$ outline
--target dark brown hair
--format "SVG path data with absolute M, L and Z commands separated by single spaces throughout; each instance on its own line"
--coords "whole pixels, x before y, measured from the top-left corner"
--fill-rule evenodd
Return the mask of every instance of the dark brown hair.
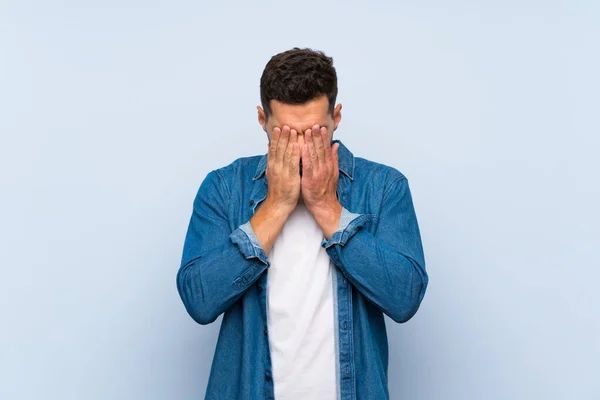
M 295 46 L 293 49 L 282 52 L 272 57 L 265 67 L 260 80 L 260 93 L 262 106 L 267 120 L 272 113 L 269 101 L 273 99 L 289 104 L 303 104 L 322 95 L 326 95 L 329 102 L 329 112 L 332 116 L 338 91 L 336 70 L 333 65 L 333 59 L 321 51 L 316 51 L 309 48 L 301 49 Z

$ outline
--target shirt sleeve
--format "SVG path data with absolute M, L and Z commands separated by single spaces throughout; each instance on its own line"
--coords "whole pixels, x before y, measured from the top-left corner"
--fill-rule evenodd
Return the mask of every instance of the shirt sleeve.
M 201 325 L 211 323 L 222 313 L 231 307 L 271 264 L 262 248 L 258 247 L 246 230 L 249 221 L 231 232 L 227 217 L 227 211 L 230 195 L 222 176 L 217 170 L 213 170 L 206 177 L 201 184 L 194 201 L 193 208 L 185 239 L 181 261 L 176 280 L 178 292 L 190 316 Z
M 247 258 L 256 257 L 264 263 L 270 266 L 266 253 L 254 231 L 250 222 L 249 221 L 239 226 L 237 230 L 232 233 L 232 240 L 237 243 L 238 243 L 242 252 Z
M 321 243 L 321 247 L 327 248 L 334 244 L 339 244 L 343 241 L 347 241 L 356 231 L 357 224 L 355 223 L 348 229 L 351 222 L 364 215 L 357 213 L 353 213 L 344 207 L 342 207 L 342 211 L 340 216 L 340 220 L 336 231 L 335 231 L 328 240 L 325 236 Z
M 359 291 L 377 307 L 396 322 L 406 322 L 416 313 L 425 294 L 429 279 L 426 269 L 419 228 L 407 179 L 403 175 L 386 187 L 380 214 L 361 214 L 346 212 L 343 224 L 340 220 L 340 229 L 333 234 L 329 240 L 323 240 L 321 245 L 339 268 L 343 274 Z M 365 226 L 370 223 L 377 225 L 373 233 Z

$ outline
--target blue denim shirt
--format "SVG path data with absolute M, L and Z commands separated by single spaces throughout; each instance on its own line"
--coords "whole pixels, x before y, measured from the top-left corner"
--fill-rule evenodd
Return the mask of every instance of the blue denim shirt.
M 415 315 L 425 294 L 428 282 L 420 233 L 407 178 L 395 168 L 355 156 L 340 140 L 332 140 L 341 144 L 338 150 L 339 168 L 337 195 L 343 208 L 338 229 L 328 240 L 324 236 L 321 244 L 336 266 L 333 276 L 336 349 L 337 353 L 336 368 L 340 399 L 365 400 L 388 399 L 388 345 L 384 314 L 397 323 L 406 322 Z M 179 294 L 189 315 L 199 324 L 208 324 L 223 316 L 206 391 L 206 399 L 222 400 L 235 399 L 275 399 L 268 336 L 266 287 L 270 261 L 248 222 L 267 195 L 266 166 L 268 156 L 263 155 L 238 158 L 229 165 L 210 171 L 201 184 L 195 198 L 176 281 Z

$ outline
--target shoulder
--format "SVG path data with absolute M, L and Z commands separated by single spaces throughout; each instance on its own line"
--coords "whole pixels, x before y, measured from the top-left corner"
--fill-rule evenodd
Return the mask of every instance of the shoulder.
M 243 182 L 252 182 L 263 155 L 251 155 L 237 158 L 228 164 L 218 167 L 210 171 L 208 175 L 220 182 L 224 190 L 230 193 L 233 186 L 243 184 Z
M 411 198 L 410 190 L 407 177 L 402 171 L 393 166 L 359 157 L 355 157 L 355 182 L 363 186 L 364 190 L 372 192 L 378 198 L 383 202 L 393 199 Z
M 361 157 L 355 157 L 355 167 L 354 172 L 355 176 L 355 180 L 365 182 L 374 180 L 381 183 L 385 183 L 386 185 L 391 185 L 407 178 L 403 172 L 393 166 L 371 160 Z
M 212 201 L 228 199 L 237 191 L 242 190 L 245 186 L 243 182 L 248 181 L 252 182 L 255 173 L 262 156 L 260 155 L 240 157 L 225 165 L 223 165 L 208 171 L 201 180 L 196 196 L 195 202 L 202 201 Z
M 263 155 L 255 155 L 251 156 L 239 157 L 228 164 L 214 169 L 215 172 L 225 178 L 231 175 L 250 175 L 254 176 L 254 174 Z

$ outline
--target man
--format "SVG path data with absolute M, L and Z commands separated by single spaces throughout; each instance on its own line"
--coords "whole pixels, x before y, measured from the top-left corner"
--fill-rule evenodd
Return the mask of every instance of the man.
M 337 94 L 337 78 L 332 59 L 321 52 L 296 48 L 276 55 L 267 63 L 260 82 L 262 108 L 258 107 L 258 119 L 269 140 L 266 154 L 239 158 L 228 165 L 209 172 L 201 184 L 195 199 L 177 278 L 177 288 L 188 313 L 198 324 L 209 324 L 224 314 L 206 392 L 206 399 L 240 399 L 379 400 L 388 398 L 388 346 L 383 313 L 398 323 L 407 322 L 417 311 L 424 296 L 428 282 L 420 234 L 407 179 L 402 173 L 392 167 L 357 157 L 339 140 L 331 139 L 341 120 L 341 103 L 334 107 Z

